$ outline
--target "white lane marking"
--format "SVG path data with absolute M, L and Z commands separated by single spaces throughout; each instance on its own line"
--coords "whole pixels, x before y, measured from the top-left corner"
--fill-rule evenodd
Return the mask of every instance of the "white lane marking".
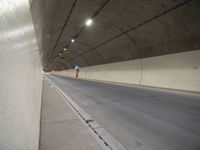
M 75 102 L 73 101 L 71 97 L 70 97 L 65 93 L 48 77 L 47 79 L 52 83 L 58 92 L 59 93 L 63 96 L 64 99 L 71 107 L 84 124 L 86 124 L 89 128 L 90 132 L 91 130 L 93 134 L 103 147 L 104 149 L 109 150 L 129 150 L 123 145 L 114 137 L 106 130 L 102 127 L 101 127 L 99 123 L 97 122 L 88 114 Z

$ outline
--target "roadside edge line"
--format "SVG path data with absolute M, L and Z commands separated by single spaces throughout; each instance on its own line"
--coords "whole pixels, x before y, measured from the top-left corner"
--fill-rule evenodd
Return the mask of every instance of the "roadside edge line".
M 86 126 L 92 134 L 98 141 L 105 150 L 129 150 L 123 145 L 114 137 L 106 130 L 102 127 L 101 127 L 99 123 L 97 122 L 75 102 L 72 99 L 72 98 L 65 93 L 47 76 L 46 77 L 53 85 L 57 91 L 64 99 L 64 101 L 70 105 L 72 109 L 78 117 Z

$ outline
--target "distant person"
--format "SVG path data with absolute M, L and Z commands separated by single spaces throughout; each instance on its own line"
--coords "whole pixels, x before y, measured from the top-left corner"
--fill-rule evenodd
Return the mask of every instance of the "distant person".
M 76 72 L 76 78 L 80 77 L 79 76 L 79 70 L 80 72 L 79 67 L 80 66 L 76 66 L 75 68 Z

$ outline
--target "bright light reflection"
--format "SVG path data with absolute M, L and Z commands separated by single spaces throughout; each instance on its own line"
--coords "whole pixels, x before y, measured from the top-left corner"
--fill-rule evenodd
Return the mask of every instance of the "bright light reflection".
M 13 47 L 16 48 L 16 47 L 19 48 L 27 47 L 31 47 L 35 45 L 37 45 L 37 43 L 36 39 L 31 40 L 20 43 L 14 44 Z
M 91 26 L 93 22 L 93 20 L 91 19 L 87 19 L 85 23 L 87 27 L 88 26 Z
M 74 43 L 75 41 L 75 39 L 71 39 L 71 43 Z
M 11 13 L 11 12 L 15 12 L 16 10 L 20 10 L 21 8 L 28 7 L 29 5 L 27 0 L 0 0 L 0 16 L 5 16 Z
M 34 29 L 32 24 L 27 25 L 22 27 L 19 27 L 15 29 L 13 29 L 9 31 L 1 33 L 0 40 L 7 39 L 8 38 L 12 39 L 15 38 L 19 38 L 19 36 L 24 36 L 24 34 L 29 33 L 34 33 Z

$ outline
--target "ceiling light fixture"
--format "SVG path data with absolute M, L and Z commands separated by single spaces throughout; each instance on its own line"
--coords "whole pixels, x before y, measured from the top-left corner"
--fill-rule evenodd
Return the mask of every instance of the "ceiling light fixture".
M 75 41 L 75 39 L 71 39 L 71 43 L 74 43 Z
M 91 26 L 93 22 L 94 21 L 90 18 L 91 19 L 87 19 L 85 23 L 87 27 L 88 26 Z
M 64 52 L 65 51 L 68 49 L 64 48 Z

